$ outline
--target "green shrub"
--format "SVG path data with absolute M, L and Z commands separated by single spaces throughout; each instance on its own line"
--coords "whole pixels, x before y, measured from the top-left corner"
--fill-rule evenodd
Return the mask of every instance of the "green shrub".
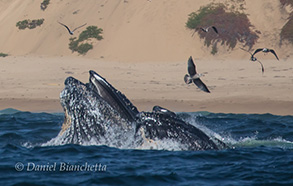
M 30 29 L 36 28 L 36 27 L 41 25 L 42 23 L 43 25 L 44 19 L 39 19 L 37 20 L 31 20 L 33 21 L 29 22 L 28 27 Z
M 91 44 L 87 43 L 82 43 L 84 44 L 80 44 L 77 49 L 77 51 L 78 53 L 83 55 L 87 53 L 87 52 L 93 48 L 93 46 Z
M 27 28 L 32 29 L 36 28 L 38 26 L 42 25 L 44 21 L 44 19 L 31 20 L 27 19 L 29 20 L 18 21 L 16 25 L 16 27 L 20 28 L 18 29 L 22 29 L 22 30 Z
M 82 42 L 92 38 L 99 40 L 102 40 L 103 38 L 101 35 L 103 30 L 102 29 L 97 27 L 98 26 L 88 26 L 85 31 L 81 32 L 81 33 L 78 38 L 78 40 L 76 37 L 68 39 L 70 40 L 69 45 L 69 49 L 73 52 L 77 52 L 80 54 L 84 55 L 90 50 L 93 48 L 92 44 L 86 43 L 79 44 Z
M 78 39 L 80 42 L 86 40 L 90 38 L 97 38 L 95 39 L 100 40 L 104 38 L 99 34 L 101 34 L 103 30 L 102 29 L 97 27 L 98 26 L 88 26 L 85 31 L 84 31 L 79 35 L 79 39 Z
M 283 26 L 280 33 L 281 42 L 281 44 L 283 40 L 287 40 L 291 43 L 293 44 L 293 14 L 292 12 L 289 18 L 288 17 L 288 22 Z
M 186 26 L 191 29 L 194 29 L 198 27 L 203 24 L 203 22 L 208 15 L 212 14 L 215 10 L 214 4 L 210 4 L 210 5 L 202 7 L 200 7 L 200 8 L 197 12 L 193 12 L 190 14 L 189 15 L 188 22 L 187 20 Z M 211 24 L 214 22 L 211 20 L 206 20 L 209 22 L 206 24 Z M 223 4 L 220 4 L 220 6 L 223 6 Z M 219 6 L 218 8 L 220 8 Z
M 44 20 L 45 19 L 40 19 L 36 20 L 36 25 L 39 26 L 42 24 L 43 24 Z
M 293 7 L 293 1 L 291 0 L 280 0 L 281 5 L 284 6 L 291 5 L 289 6 Z
M 77 51 L 78 46 L 79 42 L 80 41 L 76 40 L 75 41 L 76 37 L 68 39 L 70 40 L 69 45 L 69 49 L 73 52 Z
M 19 29 L 24 29 L 28 27 L 28 22 L 29 24 L 28 20 L 24 20 L 22 21 L 18 21 L 16 25 Z
M 232 50 L 237 44 L 237 42 L 243 43 L 243 47 L 247 46 L 251 49 L 256 42 L 259 37 L 256 33 L 250 30 L 251 24 L 246 14 L 240 12 L 235 10 L 228 12 L 224 4 L 218 3 L 216 4 L 212 3 L 202 7 L 199 10 L 190 14 L 186 23 L 186 27 L 193 30 L 198 33 L 200 38 L 204 40 L 205 45 L 208 47 L 212 44 L 214 44 L 212 50 L 213 55 L 217 51 L 217 47 L 216 43 L 220 43 L 222 45 L 227 45 Z M 210 26 L 214 26 L 218 29 L 219 35 L 211 31 L 207 33 L 203 32 L 200 27 L 204 28 Z
M 51 0 L 43 0 L 42 4 L 47 5 L 49 5 L 50 1 Z
M 44 1 L 40 4 L 42 5 L 40 6 L 43 11 L 46 9 L 50 2 L 50 0 L 42 0 Z
M 281 45 L 283 40 L 287 40 L 291 43 L 293 44 L 293 12 L 291 12 L 291 13 L 286 24 L 282 27 L 280 34 L 280 44 L 281 42 Z M 280 0 L 280 2 L 283 7 L 289 5 L 292 7 L 293 7 L 293 0 Z
M 9 55 L 5 53 L 0 53 L 0 57 L 7 57 Z

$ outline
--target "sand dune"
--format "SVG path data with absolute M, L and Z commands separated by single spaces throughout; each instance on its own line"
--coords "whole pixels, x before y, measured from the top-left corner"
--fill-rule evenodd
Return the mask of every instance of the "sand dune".
M 0 24 L 6 26 L 1 28 L 0 51 L 8 53 L 12 55 L 26 55 L 73 56 L 78 54 L 72 54 L 68 47 L 70 35 L 68 35 L 65 29 L 56 22 L 62 21 L 72 28 L 85 23 L 103 28 L 104 32 L 104 40 L 94 43 L 94 49 L 89 52 L 85 57 L 94 58 L 98 58 L 102 57 L 108 61 L 144 62 L 153 61 L 178 61 L 186 58 L 186 56 L 193 55 L 200 58 L 207 57 L 214 59 L 223 58 L 246 59 L 247 55 L 237 48 L 232 51 L 226 51 L 226 47 L 220 47 L 220 51 L 218 55 L 214 56 L 210 56 L 210 50 L 203 46 L 203 41 L 196 36 L 191 37 L 192 31 L 188 30 L 185 26 L 188 16 L 192 12 L 198 10 L 200 6 L 210 3 L 211 1 L 189 0 L 178 1 L 176 0 L 162 0 L 152 1 L 142 0 L 138 1 L 130 0 L 126 3 L 122 0 L 105 0 L 97 1 L 93 0 L 81 1 L 76 0 L 58 1 L 51 1 L 47 9 L 43 12 L 40 8 L 40 2 L 31 0 L 24 1 L 19 0 L 1 1 Z M 278 1 L 275 0 L 261 1 L 246 0 L 245 7 L 250 20 L 255 27 L 254 29 L 261 31 L 260 39 L 255 47 L 272 47 L 276 49 L 278 53 L 282 58 L 286 58 L 293 53 L 293 46 L 285 46 L 279 49 L 279 38 L 280 28 L 285 24 L 288 13 L 285 9 L 281 9 Z M 43 18 L 46 20 L 42 26 L 32 30 L 18 30 L 15 25 L 17 21 L 28 19 L 37 19 Z M 79 30 L 76 34 L 77 35 L 83 30 Z
M 158 104 L 176 111 L 194 111 L 205 110 L 214 112 L 255 113 L 293 114 L 293 75 L 292 61 L 293 45 L 279 45 L 279 34 L 281 27 L 285 24 L 288 14 L 287 9 L 281 8 L 277 0 L 257 1 L 245 0 L 245 10 L 255 29 L 261 32 L 260 37 L 254 48 L 263 47 L 274 48 L 281 61 L 276 60 L 272 54 L 258 54 L 265 67 L 265 72 L 262 76 L 259 64 L 248 61 L 250 55 L 237 47 L 233 50 L 227 50 L 226 46 L 219 47 L 219 53 L 214 56 L 210 54 L 210 48 L 205 47 L 203 41 L 196 35 L 192 37 L 192 32 L 185 27 L 189 12 L 195 11 L 201 6 L 215 1 L 185 0 L 154 0 L 150 2 L 146 0 L 128 0 L 128 4 L 121 0 L 89 0 L 85 1 L 75 0 L 52 1 L 45 11 L 40 10 L 40 1 L 28 0 L 1 0 L 0 5 L 0 22 L 1 26 L 0 52 L 9 53 L 10 57 L 0 58 L 0 109 L 11 107 L 23 110 L 38 111 L 62 111 L 59 101 L 59 93 L 64 87 L 63 83 L 67 76 L 73 76 L 84 82 L 88 82 L 88 72 L 91 68 L 106 78 L 118 89 L 125 93 L 130 100 L 141 110 L 151 110 L 153 105 Z M 70 36 L 64 27 L 58 24 L 57 20 L 73 28 L 82 24 L 95 25 L 103 29 L 103 41 L 93 42 L 94 48 L 83 57 L 69 51 L 68 45 Z M 186 85 L 183 81 L 183 77 L 186 72 L 186 62 L 190 55 L 194 57 L 199 71 L 206 75 L 201 79 L 207 84 L 212 93 L 208 94 L 201 92 L 193 85 Z M 18 30 L 15 25 L 19 21 L 26 19 L 39 19 L 44 18 L 44 24 L 32 30 Z M 77 36 L 83 29 L 76 31 Z

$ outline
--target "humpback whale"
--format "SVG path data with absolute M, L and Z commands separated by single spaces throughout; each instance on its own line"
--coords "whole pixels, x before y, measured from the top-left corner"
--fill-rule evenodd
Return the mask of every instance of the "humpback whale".
M 57 137 L 51 140 L 51 144 L 78 144 L 82 145 L 87 144 L 91 144 L 104 145 L 117 148 L 144 149 L 184 150 L 215 150 L 227 147 L 224 143 L 214 137 L 209 136 L 201 130 L 183 120 L 175 113 L 169 110 L 159 106 L 154 106 L 153 111 L 149 112 L 139 112 L 138 110 L 125 95 L 116 89 L 104 78 L 95 72 L 91 70 L 88 84 L 84 83 L 72 77 L 68 77 L 64 82 L 65 86 L 60 95 L 60 103 L 64 109 L 65 115 L 64 122 L 60 131 Z

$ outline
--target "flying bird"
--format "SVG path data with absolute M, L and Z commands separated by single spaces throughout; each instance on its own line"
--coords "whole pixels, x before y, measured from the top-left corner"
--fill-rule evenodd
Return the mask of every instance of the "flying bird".
M 250 52 L 242 48 L 239 48 L 251 54 L 250 60 L 253 61 L 258 61 L 256 62 L 260 63 L 262 71 L 263 74 L 264 72 L 264 68 L 262 62 L 261 64 L 261 60 L 260 62 L 255 56 L 254 58 L 255 51 L 253 55 L 251 52 Z
M 184 80 L 186 84 L 189 84 L 193 82 L 196 86 L 205 92 L 210 93 L 210 92 L 205 84 L 201 81 L 200 77 L 204 75 L 202 74 L 198 74 L 196 71 L 196 67 L 193 61 L 192 57 L 191 55 L 188 61 L 188 66 L 187 71 L 188 69 L 188 75 L 187 73 L 184 77 Z
M 87 23 L 84 24 L 78 27 L 77 27 L 71 31 L 69 28 L 69 27 L 62 23 L 58 21 L 58 23 L 65 27 L 68 31 L 70 35 L 73 35 L 75 33 L 73 32 L 80 28 L 86 25 Z
M 262 61 L 260 61 L 255 57 L 252 55 L 250 59 L 252 61 L 258 61 L 256 62 L 260 63 L 262 71 L 263 74 L 264 72 L 264 68 L 262 63 L 260 62 Z
M 278 61 L 279 59 L 277 55 L 273 49 L 263 48 L 258 48 L 260 49 L 256 49 L 253 54 L 254 55 L 257 53 L 261 51 L 265 53 L 272 52 L 270 53 L 274 54 L 274 55 Z
M 203 27 L 199 28 L 203 31 L 207 33 L 211 27 L 218 35 L 218 31 L 216 27 L 214 26 L 208 26 L 210 27 L 202 28 Z
M 201 30 L 206 33 L 209 32 L 210 27 L 211 28 L 218 34 L 218 31 L 216 27 L 214 26 L 210 26 L 205 28 L 201 27 L 200 28 Z M 195 29 L 194 33 L 191 35 L 193 36 L 197 29 Z

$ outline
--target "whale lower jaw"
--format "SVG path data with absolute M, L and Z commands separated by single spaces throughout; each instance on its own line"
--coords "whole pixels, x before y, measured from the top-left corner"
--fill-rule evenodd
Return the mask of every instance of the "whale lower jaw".
M 95 72 L 91 70 L 90 73 L 90 85 L 92 85 L 92 88 L 94 92 L 95 92 L 101 97 L 105 100 L 115 109 L 122 115 L 127 119 L 131 121 L 134 121 L 137 114 L 139 113 L 137 109 L 121 92 L 117 90 L 101 76 Z

